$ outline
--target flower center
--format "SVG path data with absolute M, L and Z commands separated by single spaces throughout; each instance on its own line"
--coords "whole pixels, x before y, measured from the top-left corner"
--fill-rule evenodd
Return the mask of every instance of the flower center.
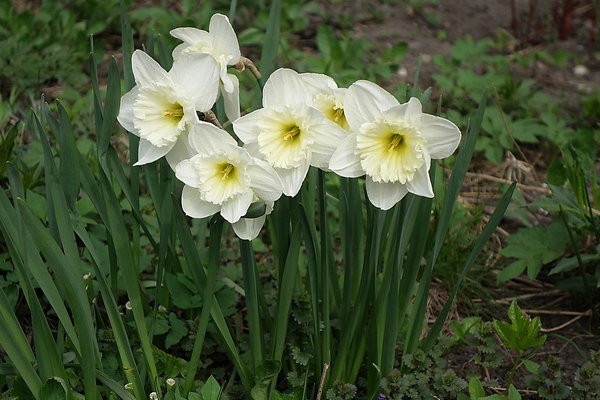
M 182 118 L 184 114 L 183 107 L 179 104 L 175 103 L 173 109 L 170 109 L 163 111 L 163 115 L 167 117 L 171 117 L 177 120 L 178 123 L 181 118 Z
M 308 124 L 304 116 L 287 107 L 270 109 L 265 114 L 264 118 L 258 123 L 259 133 L 257 139 L 260 152 L 271 166 L 285 169 L 298 167 L 305 160 L 309 157 L 312 143 L 311 135 L 307 128 Z
M 204 200 L 208 201 L 214 204 L 220 204 L 245 191 L 248 190 L 249 181 L 245 169 L 245 163 L 235 153 L 229 152 L 219 152 L 205 157 L 197 156 L 194 160 L 194 166 L 198 174 L 200 183 L 198 187 Z
M 162 147 L 170 145 L 175 142 L 181 133 L 186 129 L 185 114 L 183 105 L 175 97 L 173 89 L 168 87 L 154 87 L 141 89 L 137 99 L 134 104 L 134 125 L 138 128 L 140 137 L 148 141 L 153 145 L 157 147 Z
M 332 113 L 332 118 L 333 122 L 334 122 L 340 126 L 343 127 L 347 124 L 344 111 L 343 108 L 335 108 L 334 106 Z
M 361 160 L 361 165 L 367 174 L 376 182 L 398 182 L 404 184 L 413 180 L 415 172 L 425 163 L 425 139 L 421 137 L 418 131 L 413 128 L 405 126 L 399 123 L 392 123 L 385 121 L 378 121 L 363 124 L 357 134 L 357 154 Z
M 228 163 L 224 163 L 219 166 L 221 170 L 220 172 L 221 174 L 221 180 L 224 181 L 228 179 L 230 179 L 230 174 L 233 175 L 235 174 L 235 166 L 232 164 Z
M 397 133 L 393 133 L 389 142 L 388 147 L 388 151 L 401 151 L 401 147 L 405 142 L 404 138 L 401 134 Z
M 346 130 L 350 129 L 346 119 L 343 106 L 343 98 L 340 97 L 333 94 L 325 94 L 321 93 L 316 95 L 314 101 L 314 106 L 326 116 L 327 118 Z
M 283 140 L 286 141 L 293 141 L 299 139 L 299 135 L 301 134 L 301 130 L 300 129 L 297 125 L 293 125 L 291 128 L 286 131 L 283 135 Z

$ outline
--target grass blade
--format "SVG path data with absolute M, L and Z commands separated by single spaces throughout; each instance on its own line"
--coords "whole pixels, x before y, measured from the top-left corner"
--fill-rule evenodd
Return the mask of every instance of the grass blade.
M 443 325 L 450 310 L 452 303 L 458 292 L 460 285 L 481 251 L 493 233 L 503 217 L 510 202 L 516 186 L 516 182 L 513 182 L 509 188 L 505 192 L 503 196 L 498 203 L 495 210 L 468 256 L 458 277 L 457 281 L 443 307 L 435 322 L 421 346 L 426 353 L 434 344 L 442 329 Z
M 281 2 L 280 0 L 272 0 L 267 26 L 260 64 L 262 78 L 261 79 L 261 88 L 266 81 L 271 73 L 274 71 L 280 37 Z
M 254 258 L 254 254 L 252 250 L 250 241 L 239 239 L 245 293 L 246 297 L 247 313 L 250 341 L 250 346 L 255 374 L 263 362 L 263 346 L 264 336 L 261 328 L 258 297 L 258 284 L 255 271 L 256 267 Z
M 12 309 L 12 306 L 8 300 L 2 288 L 0 288 L 0 320 L 3 322 L 0 325 L 0 346 L 6 353 L 8 357 L 36 399 L 40 400 L 39 393 L 42 386 L 42 382 L 32 365 L 35 361 L 33 353 Z
M 277 305 L 274 329 L 272 333 L 273 340 L 272 344 L 271 359 L 283 361 L 282 357 L 284 349 L 288 323 L 290 316 L 290 309 L 297 277 L 298 267 L 298 258 L 302 236 L 301 224 L 297 224 L 293 231 L 289 251 L 286 260 L 281 281 L 280 280 L 277 301 Z

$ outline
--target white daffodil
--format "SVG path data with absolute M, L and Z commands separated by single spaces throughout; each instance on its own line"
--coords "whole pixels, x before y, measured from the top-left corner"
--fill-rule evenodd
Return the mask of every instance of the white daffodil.
M 209 111 L 214 104 L 218 93 L 218 80 L 219 72 L 216 62 L 209 56 L 202 54 L 190 55 L 177 60 L 170 71 L 165 71 L 159 64 L 143 51 L 137 50 L 132 55 L 132 64 L 136 85 L 122 97 L 118 119 L 119 123 L 130 132 L 140 137 L 137 165 L 147 164 L 165 156 L 172 168 L 189 154 L 187 139 L 189 128 L 200 121 L 196 111 L 204 112 Z
M 311 107 L 312 97 L 309 90 L 297 72 L 289 69 L 279 69 L 270 76 L 263 89 L 263 108 L 248 114 L 233 122 L 234 130 L 239 138 L 246 144 L 246 148 L 255 156 L 263 159 L 276 170 L 283 183 L 283 193 L 289 196 L 295 196 L 299 190 L 310 166 L 327 169 L 330 158 L 339 143 L 347 134 L 341 127 L 326 118 L 316 109 Z
M 190 158 L 182 161 L 175 167 L 176 177 L 185 184 L 182 194 L 182 206 L 185 213 L 194 218 L 205 218 L 218 212 L 231 223 L 237 235 L 242 239 L 250 240 L 256 237 L 265 221 L 266 215 L 272 211 L 273 204 L 282 194 L 282 184 L 276 172 L 264 161 L 251 157 L 246 150 L 238 146 L 234 139 L 226 132 L 206 122 L 200 122 L 193 127 L 190 136 L 190 145 L 197 154 Z M 252 203 L 261 202 L 265 204 L 265 211 L 251 217 L 244 218 Z
M 433 197 L 433 191 L 428 172 L 432 159 L 442 159 L 452 154 L 458 146 L 461 136 L 459 129 L 451 121 L 422 112 L 421 104 L 417 98 L 411 98 L 406 104 L 401 104 L 391 95 L 376 84 L 366 81 L 359 81 L 350 86 L 345 101 L 345 114 L 352 133 L 342 142 L 331 158 L 330 169 L 342 176 L 349 177 L 358 177 L 366 174 L 366 188 L 369 199 L 376 207 L 386 210 L 390 208 L 403 198 L 408 192 L 425 197 Z
M 299 76 L 307 86 L 312 97 L 312 106 L 320 111 L 330 120 L 334 122 L 348 132 L 349 126 L 346 119 L 344 109 L 344 99 L 347 92 L 347 88 L 338 88 L 334 79 L 324 74 L 308 73 L 304 73 Z
M 239 93 L 239 82 L 236 76 L 227 72 L 227 67 L 235 65 L 241 61 L 241 55 L 236 35 L 227 16 L 220 14 L 214 14 L 211 18 L 208 32 L 200 29 L 188 27 L 177 28 L 169 32 L 172 36 L 183 41 L 183 43 L 176 47 L 173 52 L 173 58 L 176 60 L 185 55 L 197 53 L 203 53 L 211 55 L 218 63 L 220 71 L 221 90 L 224 100 L 226 114 L 230 121 L 236 120 L 240 116 Z

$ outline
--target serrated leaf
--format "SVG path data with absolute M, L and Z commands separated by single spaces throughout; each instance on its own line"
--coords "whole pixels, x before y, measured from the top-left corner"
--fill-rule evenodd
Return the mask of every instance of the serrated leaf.
M 511 323 L 494 320 L 494 325 L 496 332 L 506 347 L 514 349 L 521 354 L 528 348 L 537 347 L 543 344 L 546 339 L 546 335 L 538 336 L 541 330 L 541 323 L 539 317 L 532 319 L 520 309 L 516 301 L 513 300 L 508 311 L 508 315 Z
M 170 331 L 165 339 L 165 345 L 167 349 L 176 344 L 180 342 L 182 338 L 188 334 L 188 328 L 185 322 L 179 319 L 174 313 L 169 313 L 169 323 L 171 327 Z
M 564 254 L 566 244 L 568 243 L 568 234 L 561 222 L 555 221 L 550 226 L 545 229 L 541 227 L 524 228 L 509 237 L 508 241 L 508 246 L 501 250 L 502 255 L 519 259 L 519 264 L 514 263 L 509 266 L 510 270 L 502 273 L 498 276 L 498 281 L 502 281 L 515 277 L 515 273 L 524 265 L 527 269 L 528 275 L 532 280 L 537 276 L 543 265 L 555 260 Z

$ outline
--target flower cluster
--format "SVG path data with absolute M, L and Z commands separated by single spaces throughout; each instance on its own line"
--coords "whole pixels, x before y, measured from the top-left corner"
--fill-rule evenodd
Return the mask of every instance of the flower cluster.
M 404 105 L 376 84 L 361 79 L 347 88 L 339 88 L 333 79 L 325 75 L 310 73 L 300 74 L 290 69 L 281 68 L 270 75 L 263 88 L 263 107 L 240 117 L 239 82 L 235 74 L 228 72 L 228 66 L 242 71 L 247 60 L 242 57 L 234 30 L 226 16 L 216 13 L 210 20 L 209 32 L 193 28 L 175 28 L 170 34 L 183 42 L 173 50 L 174 65 L 168 72 L 144 52 L 137 50 L 131 58 L 136 86 L 123 96 L 118 120 L 123 127 L 140 138 L 137 165 L 147 164 L 164 156 L 178 179 L 185 184 L 182 195 L 182 207 L 186 214 L 195 218 L 203 218 L 218 213 L 231 224 L 238 237 L 249 240 L 257 236 L 274 204 L 281 195 L 296 196 L 311 166 L 352 178 L 366 176 L 367 197 L 377 207 L 387 211 L 409 193 L 432 198 L 433 192 L 428 173 L 432 159 L 446 158 L 455 151 L 461 139 L 460 130 L 451 121 L 422 112 L 419 100 L 413 97 Z M 212 117 L 211 111 L 219 95 L 223 98 L 226 113 L 242 146 Z

